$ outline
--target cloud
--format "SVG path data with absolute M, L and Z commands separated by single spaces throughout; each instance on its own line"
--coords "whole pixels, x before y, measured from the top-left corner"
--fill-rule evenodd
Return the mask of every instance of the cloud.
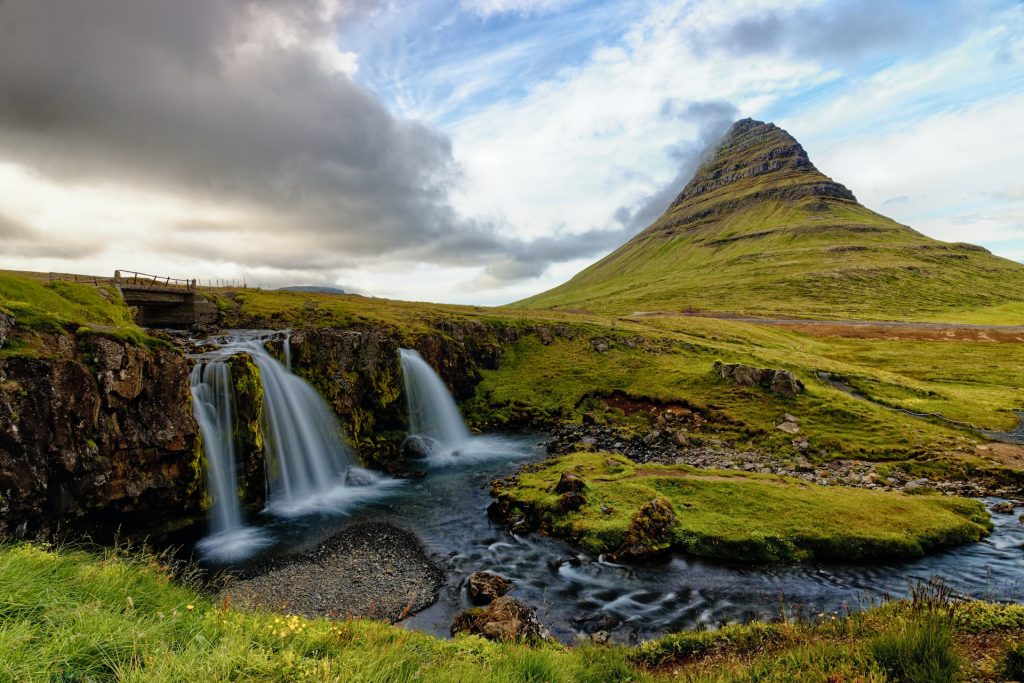
M 352 79 L 358 60 L 335 45 L 337 26 L 380 10 L 381 4 L 298 3 L 287 0 L 151 0 L 102 0 L 92 3 L 9 0 L 0 7 L 5 32 L 0 49 L 0 160 L 16 163 L 58 184 L 128 186 L 181 200 L 235 207 L 243 217 L 212 225 L 199 219 L 192 228 L 144 238 L 153 249 L 198 256 L 213 248 L 230 250 L 221 257 L 250 267 L 302 271 L 349 266 L 360 258 L 397 258 L 444 264 L 506 260 L 531 263 L 522 272 L 541 270 L 561 253 L 516 239 L 500 220 L 471 220 L 456 213 L 448 197 L 462 177 L 447 137 L 423 124 L 393 117 L 376 95 Z
M 0 212 L 0 241 L 2 241 L 4 255 L 28 258 L 44 255 L 60 259 L 74 259 L 98 253 L 102 250 L 102 246 L 78 240 L 55 243 L 43 233 L 8 217 Z
M 730 54 L 754 55 L 787 54 L 794 57 L 840 61 L 858 60 L 880 51 L 898 49 L 905 57 L 909 51 L 925 49 L 935 44 L 955 39 L 967 26 L 971 17 L 978 15 L 978 8 L 947 0 L 934 3 L 923 12 L 919 2 L 911 0 L 840 0 L 807 7 L 799 5 L 755 11 L 727 24 L 714 27 L 695 37 L 695 46 L 702 51 L 723 51 Z
M 560 10 L 579 1 L 577 0 L 462 0 L 459 5 L 465 10 L 473 12 L 485 17 L 497 14 L 504 14 L 513 13 L 526 15 L 531 14 L 542 14 Z

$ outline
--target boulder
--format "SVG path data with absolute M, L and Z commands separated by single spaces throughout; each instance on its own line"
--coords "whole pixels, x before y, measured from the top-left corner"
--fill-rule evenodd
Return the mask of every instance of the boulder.
M 673 530 L 677 523 L 676 514 L 670 502 L 666 498 L 659 497 L 650 500 L 642 505 L 632 519 L 626 533 L 622 546 L 614 553 L 614 557 L 638 559 L 649 557 L 663 552 L 671 546 Z
M 581 493 L 575 492 L 566 492 L 560 496 L 556 504 L 556 509 L 559 514 L 565 514 L 577 511 L 583 507 L 586 503 L 586 499 Z
M 464 611 L 457 616 L 451 628 L 451 635 L 467 634 L 476 635 L 492 641 L 524 641 L 531 642 L 543 640 L 547 637 L 547 633 L 537 617 L 535 610 L 518 600 L 507 596 L 497 597 L 487 608 L 477 608 Z
M 575 474 L 568 472 L 563 472 L 553 491 L 557 493 L 579 493 L 585 490 L 586 484 L 582 478 Z
M 790 371 L 781 369 L 759 368 L 753 366 L 741 364 L 726 364 L 716 360 L 713 366 L 713 373 L 724 379 L 729 379 L 742 386 L 761 386 L 777 394 L 788 397 L 794 397 L 805 389 L 804 384 Z
M 467 580 L 467 587 L 470 599 L 475 604 L 481 605 L 489 603 L 507 593 L 512 588 L 512 581 L 503 577 L 491 573 L 478 571 L 470 575 Z
M 420 435 L 410 435 L 401 443 L 401 453 L 407 459 L 424 459 L 440 449 L 440 444 L 435 440 L 429 437 Z
M 11 329 L 13 329 L 16 319 L 0 310 L 0 349 L 3 346 L 7 336 Z
M 590 340 L 590 343 L 593 350 L 599 353 L 603 353 L 608 351 L 611 345 L 611 340 L 604 338 L 595 338 Z
M 1002 501 L 992 505 L 991 510 L 996 513 L 1001 514 L 1013 514 L 1016 505 L 1011 501 Z

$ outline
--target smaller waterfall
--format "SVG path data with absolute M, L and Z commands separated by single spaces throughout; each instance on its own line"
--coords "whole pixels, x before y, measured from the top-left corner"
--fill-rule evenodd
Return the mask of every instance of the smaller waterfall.
M 259 530 L 244 525 L 237 490 L 236 461 L 233 435 L 234 409 L 233 389 L 228 364 L 220 359 L 197 363 L 191 372 L 190 381 L 194 415 L 200 428 L 207 469 L 208 489 L 212 499 L 209 536 L 199 543 L 199 549 L 207 557 L 222 560 L 229 560 L 246 556 L 266 543 L 265 538 Z
M 471 438 L 455 403 L 444 382 L 428 363 L 413 349 L 400 349 L 400 354 L 410 422 L 410 435 L 429 438 L 436 443 L 439 454 L 456 455 L 458 451 L 468 446 Z

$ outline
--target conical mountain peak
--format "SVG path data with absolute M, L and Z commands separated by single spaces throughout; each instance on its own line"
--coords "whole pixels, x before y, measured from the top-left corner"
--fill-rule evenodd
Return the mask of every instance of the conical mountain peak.
M 670 206 L 669 212 L 688 204 L 697 205 L 716 200 L 737 200 L 752 194 L 755 199 L 777 198 L 782 199 L 799 199 L 812 196 L 855 202 L 856 198 L 848 189 L 824 175 L 813 165 L 803 147 L 786 131 L 773 124 L 746 118 L 734 123 L 710 156 L 701 165 L 693 178 Z
M 901 319 L 908 315 L 935 316 L 943 312 L 1000 305 L 1024 287 L 1024 265 L 996 257 L 979 246 L 939 242 L 862 206 L 848 189 L 820 172 L 794 137 L 774 124 L 745 119 L 735 122 L 725 136 L 705 153 L 705 158 L 692 179 L 658 220 L 613 252 L 562 285 L 519 303 L 536 307 L 561 307 L 620 313 L 694 309 L 772 315 Z

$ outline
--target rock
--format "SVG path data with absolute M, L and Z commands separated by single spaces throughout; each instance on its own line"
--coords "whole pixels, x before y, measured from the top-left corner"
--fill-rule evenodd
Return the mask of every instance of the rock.
M 730 379 L 742 386 L 762 386 L 775 393 L 788 397 L 793 397 L 804 390 L 804 384 L 788 370 L 779 370 L 762 368 L 741 364 L 726 364 L 716 360 L 712 369 L 714 373 L 724 379 Z
M 553 343 L 553 336 L 551 331 L 547 326 L 537 325 L 535 329 L 542 344 L 546 346 Z
M 800 431 L 800 427 L 795 423 L 786 421 L 776 426 L 776 429 L 792 435 L 798 434 Z
M 373 478 L 365 471 L 358 468 L 351 467 L 346 471 L 345 478 L 345 485 L 350 486 L 371 486 L 374 482 Z
M 608 643 L 610 637 L 607 631 L 600 630 L 593 633 L 589 636 L 590 641 L 596 644 L 602 645 Z
M 564 514 L 577 511 L 586 504 L 586 500 L 583 495 L 577 492 L 566 492 L 560 496 L 556 504 L 556 509 L 559 514 Z
M 1002 501 L 992 505 L 990 509 L 994 512 L 1000 514 L 1013 514 L 1016 505 L 1011 501 Z
M 933 488 L 930 481 L 926 478 L 920 478 L 922 479 L 913 480 L 905 484 L 901 489 L 906 493 L 923 493 L 934 489 Z
M 611 345 L 611 341 L 605 338 L 595 338 L 590 340 L 590 343 L 593 350 L 599 353 L 603 353 L 608 351 Z
M 507 593 L 512 588 L 512 580 L 487 572 L 477 571 L 470 575 L 467 580 L 467 588 L 471 601 L 475 604 L 481 605 L 489 603 Z
M 477 608 L 464 611 L 457 616 L 451 628 L 451 633 L 453 637 L 463 633 L 480 636 L 486 639 L 496 641 L 524 641 L 531 642 L 544 640 L 548 635 L 537 617 L 535 610 L 518 600 L 507 596 L 497 597 L 487 608 Z
M 15 322 L 15 318 L 1 311 L 0 312 L 0 348 L 2 348 L 9 332 L 13 329 Z
M 586 489 L 586 484 L 582 478 L 575 474 L 568 472 L 563 472 L 553 490 L 557 493 L 580 493 Z
M 581 419 L 581 423 L 585 426 L 592 426 L 597 424 L 598 422 L 597 416 L 591 412 L 587 412 L 582 415 Z
M 643 504 L 631 520 L 622 545 L 613 555 L 617 557 L 638 559 L 652 556 L 667 550 L 672 540 L 672 531 L 677 522 L 675 512 L 670 502 L 659 496 Z
M 783 417 L 783 421 L 787 422 L 791 422 L 799 425 L 800 420 L 793 415 L 786 413 Z
M 787 397 L 794 397 L 803 391 L 805 387 L 801 381 L 797 378 L 789 370 L 776 370 L 770 382 L 769 388 L 772 392 Z
M 673 434 L 673 438 L 678 445 L 682 447 L 686 447 L 690 445 L 690 441 L 685 433 L 681 431 L 678 431 Z
M 435 440 L 429 437 L 420 435 L 410 435 L 401 443 L 401 452 L 404 457 L 408 459 L 425 459 L 440 449 L 440 444 Z

